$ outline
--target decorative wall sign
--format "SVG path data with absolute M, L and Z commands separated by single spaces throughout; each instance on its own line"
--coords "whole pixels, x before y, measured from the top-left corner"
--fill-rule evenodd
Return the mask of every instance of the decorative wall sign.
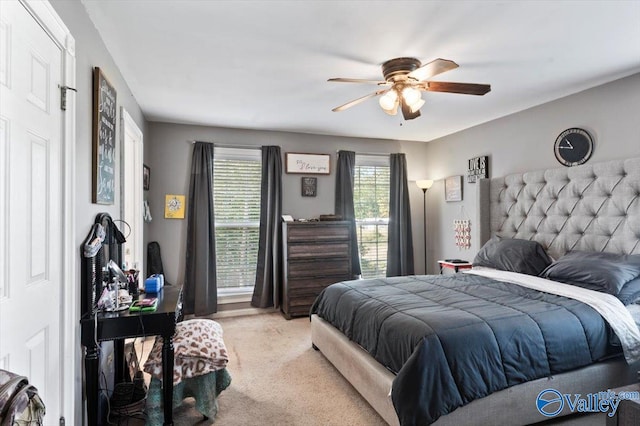
M 116 91 L 103 74 L 99 67 L 95 67 L 93 78 L 93 153 L 92 176 L 92 202 L 100 204 L 113 204 L 115 193 L 115 163 L 116 147 L 115 142 L 117 117 L 116 101 Z
M 315 154 L 293 153 L 286 153 L 285 162 L 286 166 L 285 167 L 286 173 L 313 174 L 330 174 L 330 162 L 331 158 L 330 154 Z
M 445 186 L 444 184 L 445 192 L 445 201 L 449 202 L 458 201 L 462 201 L 462 178 L 461 174 L 456 176 L 452 176 L 445 179 Z
M 184 219 L 185 213 L 185 195 L 179 195 L 167 194 L 165 197 L 165 218 L 170 219 Z
M 468 160 L 467 183 L 474 183 L 478 180 L 482 178 L 489 178 L 489 165 L 488 156 L 483 156 L 479 157 L 476 157 Z
M 301 192 L 303 197 L 315 197 L 317 194 L 317 177 L 301 177 Z

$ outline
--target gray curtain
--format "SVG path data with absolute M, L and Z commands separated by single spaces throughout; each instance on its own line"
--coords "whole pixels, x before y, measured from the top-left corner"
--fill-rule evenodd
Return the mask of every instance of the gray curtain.
M 184 302 L 183 307 L 184 314 L 194 314 L 198 316 L 209 315 L 217 311 L 216 253 L 215 248 L 215 232 L 213 190 L 214 148 L 212 143 L 195 142 L 193 150 L 189 193 L 187 204 L 187 233 L 185 278 L 183 289 Z
M 343 220 L 351 221 L 352 269 L 353 275 L 357 276 L 361 275 L 361 269 L 357 239 L 357 234 L 355 222 L 354 201 L 355 157 L 355 152 L 351 151 L 339 151 L 338 155 L 336 179 L 335 202 L 335 214 L 341 216 Z
M 281 215 L 282 211 L 281 203 L 282 193 L 281 184 L 282 166 L 280 146 L 262 146 L 262 157 L 261 202 L 259 247 L 255 286 L 252 298 L 251 305 L 260 308 L 272 307 L 279 308 L 281 300 L 282 275 L 281 273 L 282 249 Z
M 414 274 L 413 244 L 412 239 L 411 217 L 408 185 L 407 180 L 407 171 L 405 154 L 390 154 L 390 195 L 388 241 L 387 262 L 387 276 L 401 276 Z

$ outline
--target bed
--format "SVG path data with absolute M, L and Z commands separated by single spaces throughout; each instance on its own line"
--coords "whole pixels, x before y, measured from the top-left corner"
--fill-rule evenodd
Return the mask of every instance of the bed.
M 639 284 L 638 293 L 630 292 L 625 304 L 640 296 L 640 272 L 636 268 L 640 252 L 640 159 L 636 158 L 566 168 L 545 170 L 480 181 L 478 188 L 480 239 L 485 244 L 478 254 L 480 263 L 498 258 L 490 247 L 514 244 L 534 247 L 535 253 L 529 256 L 517 251 L 521 260 L 537 259 L 540 248 L 550 259 L 544 269 L 512 275 L 513 257 L 494 269 L 505 269 L 507 278 L 487 277 L 480 270 L 472 274 L 456 274 L 456 278 L 437 276 L 397 277 L 380 282 L 375 280 L 339 283 L 326 289 L 312 308 L 311 323 L 312 342 L 389 424 L 527 424 L 548 420 L 536 408 L 536 398 L 543 390 L 551 388 L 564 392 L 588 394 L 635 382 L 637 378 L 638 330 L 618 298 L 618 293 L 631 289 L 631 281 Z M 498 380 L 478 369 L 469 367 L 473 361 L 450 358 L 450 346 L 464 346 L 465 339 L 469 342 L 467 350 L 472 352 L 471 341 L 482 346 L 492 339 L 497 341 L 498 357 L 506 359 L 504 379 Z M 415 383 L 418 375 L 438 376 L 432 370 L 442 370 L 432 362 L 446 352 L 445 365 L 460 364 L 456 383 L 444 385 L 437 380 L 435 384 Z M 542 343 L 518 341 L 517 330 L 510 331 L 505 325 L 529 323 L 535 317 L 541 320 L 530 326 L 543 330 L 544 353 L 536 353 Z M 619 311 L 625 325 L 605 321 L 599 309 Z M 532 278 L 533 288 L 505 283 L 521 275 Z M 445 330 L 446 317 L 467 322 L 462 327 Z M 561 306 L 565 316 L 545 315 L 545 306 Z M 429 317 L 428 332 L 422 337 L 413 325 L 423 323 L 424 317 Z M 590 299 L 611 302 L 613 307 L 605 308 L 584 305 Z M 622 349 L 615 347 L 617 335 L 627 334 L 633 335 Z M 529 358 L 534 365 L 543 356 L 547 365 L 519 366 L 520 358 Z M 526 310 L 520 305 L 510 305 L 497 297 L 525 300 Z M 557 296 L 535 285 L 546 285 L 548 281 L 561 292 Z M 602 265 L 585 278 L 580 276 L 585 266 Z M 389 347 L 402 347 L 399 359 L 389 354 Z M 510 320 L 511 311 L 526 311 L 523 318 Z M 372 294 L 381 293 L 382 305 L 372 305 Z M 403 317 L 398 329 L 389 324 L 394 317 Z M 444 400 L 445 408 L 428 406 L 430 402 Z M 494 314 L 492 308 L 503 305 L 507 313 Z M 428 407 L 415 406 L 422 413 L 414 416 L 411 404 L 424 404 Z M 515 343 L 515 353 L 507 349 L 510 335 Z M 550 330 L 559 322 L 566 335 Z M 478 325 L 475 318 L 484 314 L 489 321 Z M 483 308 L 471 296 L 489 300 Z M 428 339 L 442 347 L 432 353 Z M 559 341 L 558 349 L 550 348 L 547 340 Z M 401 313 L 398 307 L 409 304 L 409 313 Z M 572 414 L 567 404 L 558 415 Z M 383 319 L 374 319 L 373 312 L 383 312 Z M 339 317 L 335 312 L 346 309 L 350 313 Z M 343 318 L 359 317 L 355 325 Z M 374 328 L 358 330 L 362 322 Z M 565 345 L 575 348 L 573 357 Z M 471 330 L 466 336 L 457 329 Z M 438 334 L 440 326 L 448 335 Z M 545 274 L 543 279 L 536 276 L 538 272 Z M 536 269 L 541 265 L 524 265 Z M 570 337 L 578 340 L 568 344 Z M 415 298 L 423 299 L 418 306 Z

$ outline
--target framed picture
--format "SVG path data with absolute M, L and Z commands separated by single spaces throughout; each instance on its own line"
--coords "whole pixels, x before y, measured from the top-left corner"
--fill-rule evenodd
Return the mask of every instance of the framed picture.
M 93 78 L 93 96 L 92 167 L 92 203 L 113 205 L 115 196 L 116 134 L 117 113 L 116 100 L 116 91 L 103 74 L 99 67 L 95 67 Z
M 170 219 L 184 219 L 185 213 L 185 195 L 179 195 L 167 194 L 165 197 L 165 218 Z
M 445 192 L 445 201 L 448 202 L 462 201 L 463 194 L 462 189 L 462 175 L 458 175 L 456 176 L 452 176 L 445 179 L 445 186 L 444 184 Z
M 317 194 L 317 177 L 301 177 L 301 195 L 304 197 L 315 197 Z
M 150 169 L 147 165 L 143 165 L 143 189 L 145 190 L 149 190 L 150 186 Z
M 476 157 L 468 160 L 467 183 L 474 183 L 480 179 L 489 177 L 489 163 L 488 156 L 483 156 L 479 157 Z
M 330 154 L 316 154 L 294 153 L 285 153 L 285 167 L 286 173 L 295 174 L 295 173 L 304 174 L 319 174 L 326 175 L 330 174 L 330 162 L 331 158 Z

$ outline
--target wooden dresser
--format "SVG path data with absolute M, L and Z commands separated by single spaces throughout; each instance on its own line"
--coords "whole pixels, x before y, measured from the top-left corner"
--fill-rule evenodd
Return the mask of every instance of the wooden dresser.
M 287 222 L 283 223 L 284 262 L 283 273 L 284 277 L 282 311 L 285 317 L 289 319 L 295 316 L 304 316 L 309 315 L 310 308 L 318 294 L 328 285 L 341 281 L 352 279 L 350 228 L 350 223 L 346 221 L 323 221 L 319 222 Z

